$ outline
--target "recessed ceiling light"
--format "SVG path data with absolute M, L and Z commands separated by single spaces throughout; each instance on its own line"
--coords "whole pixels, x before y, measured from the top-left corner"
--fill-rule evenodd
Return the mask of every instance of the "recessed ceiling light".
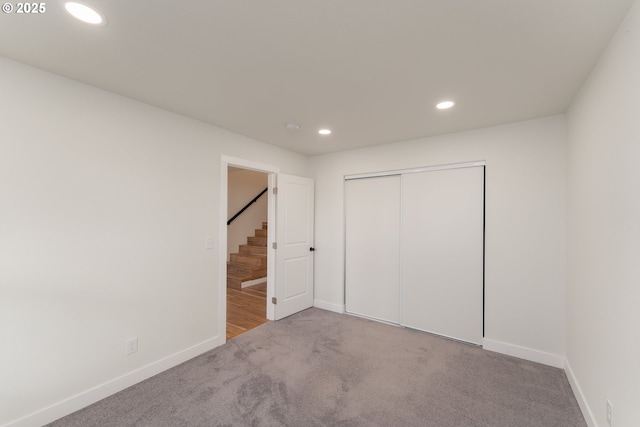
M 106 25 L 106 18 L 99 12 L 95 9 L 83 3 L 75 2 L 66 2 L 64 6 L 68 13 L 69 13 L 77 19 L 89 24 L 97 26 Z
M 443 101 L 439 103 L 436 106 L 437 109 L 448 109 L 454 106 L 455 103 L 452 101 Z
M 327 135 L 331 134 L 331 130 L 329 129 L 321 129 L 317 132 L 322 135 Z

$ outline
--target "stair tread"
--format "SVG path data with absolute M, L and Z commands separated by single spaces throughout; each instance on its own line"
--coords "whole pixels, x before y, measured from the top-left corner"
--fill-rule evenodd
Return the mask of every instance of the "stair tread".
M 252 275 L 256 274 L 256 272 L 263 271 L 266 275 L 266 270 L 268 270 L 264 267 L 260 267 L 262 268 L 248 268 L 242 271 L 229 271 L 228 274 L 237 276 Z
M 243 244 L 239 246 L 240 253 L 253 253 L 266 255 L 267 247 L 268 246 L 261 246 L 253 245 Z
M 239 267 L 243 267 L 249 269 L 264 269 L 267 267 L 264 265 L 260 265 L 243 263 L 231 261 L 227 261 L 227 266 Z
M 247 274 L 231 273 L 227 273 L 227 278 L 230 279 L 236 279 L 242 281 L 246 281 L 261 278 L 266 277 L 266 272 L 263 274 Z
M 267 237 L 261 237 L 249 236 L 251 237 L 247 237 L 247 245 L 254 246 L 266 246 L 267 244 Z
M 250 258 L 262 259 L 266 259 L 267 257 L 267 255 L 263 254 L 258 254 L 246 252 L 236 252 L 236 253 L 229 254 L 231 255 L 240 256 Z
M 232 262 L 238 264 L 244 264 L 248 266 L 255 266 L 266 267 L 267 263 L 267 255 L 262 255 L 239 253 L 231 254 L 229 262 Z
M 261 265 L 257 264 L 253 264 L 245 263 L 234 261 L 228 261 L 226 266 L 234 267 L 250 269 L 254 270 L 261 269 L 266 269 L 267 265 L 265 264 Z
M 261 254 L 254 254 L 247 252 L 243 253 L 236 253 L 230 254 L 230 258 L 228 262 L 243 262 L 241 261 L 234 261 L 234 257 L 236 259 L 242 259 L 247 260 L 247 263 L 254 263 L 257 261 L 262 261 L 268 259 L 267 255 Z

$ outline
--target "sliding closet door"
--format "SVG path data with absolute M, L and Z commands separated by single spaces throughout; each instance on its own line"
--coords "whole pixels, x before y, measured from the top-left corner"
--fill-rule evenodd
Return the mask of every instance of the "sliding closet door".
M 483 306 L 483 229 L 484 167 L 470 167 L 457 169 L 438 170 L 402 175 L 401 277 L 402 325 L 477 344 L 482 344 Z
M 399 255 L 400 223 L 400 176 L 390 176 L 349 180 L 345 182 L 346 238 L 345 304 L 347 312 L 393 323 L 400 323 Z

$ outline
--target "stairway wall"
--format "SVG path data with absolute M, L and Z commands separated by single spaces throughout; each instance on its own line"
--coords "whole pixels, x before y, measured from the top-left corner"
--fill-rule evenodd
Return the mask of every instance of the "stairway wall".
M 228 175 L 228 200 L 227 219 L 230 218 L 250 201 L 265 188 L 268 186 L 268 175 L 265 173 L 242 169 L 234 168 L 230 168 Z M 268 213 L 267 198 L 266 193 L 254 204 L 235 220 L 227 228 L 227 261 L 230 261 L 230 254 L 238 251 L 239 245 L 246 243 L 247 236 L 252 236 L 255 229 L 261 228 L 262 222 L 266 222 Z

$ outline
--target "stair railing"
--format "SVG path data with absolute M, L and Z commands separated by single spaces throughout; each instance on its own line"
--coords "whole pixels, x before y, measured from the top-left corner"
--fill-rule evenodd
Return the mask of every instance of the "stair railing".
M 267 187 L 255 197 L 240 210 L 227 221 L 227 225 L 229 225 L 239 216 L 248 208 L 254 203 L 264 194 L 268 191 L 268 187 Z

